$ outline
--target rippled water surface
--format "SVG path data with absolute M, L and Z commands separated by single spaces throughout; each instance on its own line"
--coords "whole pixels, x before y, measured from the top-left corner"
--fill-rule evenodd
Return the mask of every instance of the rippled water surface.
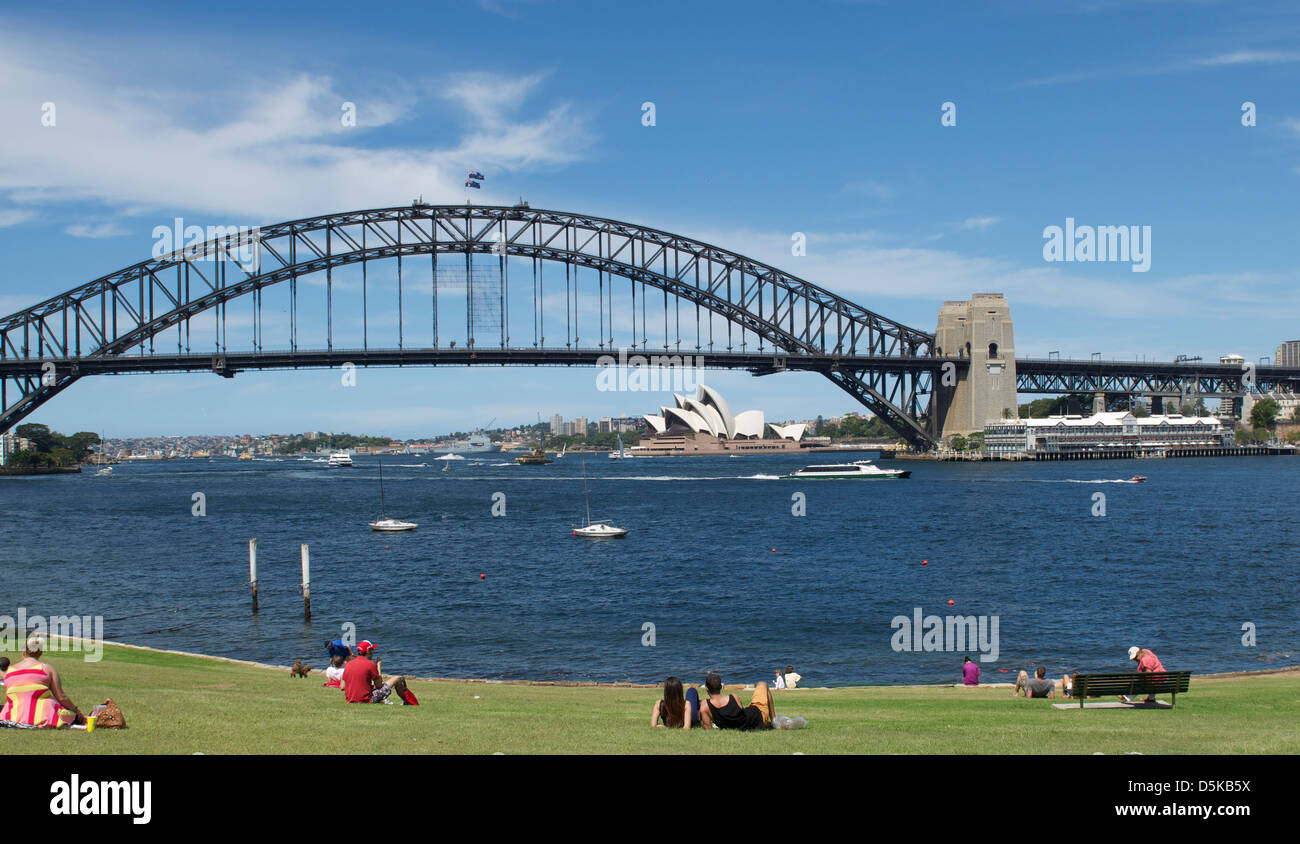
M 239 462 L 229 459 L 122 464 L 109 479 L 92 475 L 0 479 L 0 613 L 103 615 L 107 639 L 280 663 L 301 655 L 320 666 L 321 644 L 348 622 L 382 646 L 386 669 L 419 675 L 655 682 L 672 673 L 692 679 L 716 668 L 730 682 L 770 678 L 775 667 L 793 662 L 811 685 L 954 681 L 963 653 L 895 651 L 894 616 L 966 614 L 998 618 L 998 660 L 983 663 L 984 680 L 1011 680 L 1018 668 L 1042 661 L 1054 674 L 1069 668 L 1124 671 L 1129 645 L 1152 647 L 1170 669 L 1248 670 L 1300 663 L 1295 493 L 1300 461 L 1289 457 L 963 465 L 884 460 L 914 472 L 907 481 L 796 481 L 779 477 L 815 459 L 795 456 L 611 460 L 602 455 L 586 459 L 593 515 L 630 528 L 626 540 L 574 539 L 570 527 L 583 518 L 582 458 L 572 454 L 548 466 L 517 466 L 500 454 L 450 463 L 400 455 L 383 460 L 388 515 L 420 523 L 416 533 L 381 535 L 367 529 L 379 510 L 378 461 L 360 456 L 351 470 L 294 460 Z M 299 544 L 311 546 L 313 620 L 302 621 Z M 261 613 L 249 612 L 247 540 L 258 537 Z M 191 515 L 196 491 L 206 496 L 206 517 Z M 806 516 L 792 516 L 795 492 L 806 495 Z M 1256 625 L 1257 646 L 1241 643 L 1246 622 Z M 505 496 L 505 516 L 492 517 L 494 494 Z M 645 623 L 654 624 L 654 647 L 643 645 Z M 1145 484 L 1120 483 L 1138 472 L 1150 477 Z M 1106 515 L 1093 516 L 1101 492 Z

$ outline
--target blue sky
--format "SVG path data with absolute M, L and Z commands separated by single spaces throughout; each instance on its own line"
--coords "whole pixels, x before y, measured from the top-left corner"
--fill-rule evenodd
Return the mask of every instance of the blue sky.
M 1294 198 L 1300 166 L 1300 10 L 1290 4 L 1192 2 L 988 3 L 658 3 L 654 5 L 497 1 L 391 4 L 359 15 L 354 4 L 313 3 L 292 14 L 277 4 L 228 4 L 220 16 L 181 4 L 72 4 L 54 16 L 8 7 L 0 16 L 0 311 L 8 313 L 148 256 L 154 227 L 180 216 L 196 224 L 261 224 L 322 213 L 426 201 L 459 202 L 466 168 L 489 176 L 476 202 L 515 202 L 617 218 L 686 234 L 767 261 L 902 322 L 932 331 L 941 301 L 996 290 L 1010 297 L 1018 354 L 1117 357 L 1242 354 L 1254 360 L 1299 335 Z M 110 435 L 346 430 L 413 436 L 499 421 L 652 412 L 668 395 L 596 392 L 593 370 L 423 370 L 363 370 L 351 391 L 331 372 L 86 378 L 30 417 L 59 429 L 107 430 Z M 762 408 L 771 419 L 840 414 L 855 404 L 818 375 L 708 374 L 737 409 Z M 1151 269 L 1135 274 L 1126 263 L 1045 263 L 1043 229 L 1069 217 L 1082 224 L 1151 226 Z M 342 101 L 356 102 L 358 126 L 342 129 L 337 118 Z M 795 231 L 808 235 L 807 256 L 789 254 Z M 956 104 L 956 126 L 940 125 L 942 103 Z M 39 125 L 44 102 L 56 104 L 56 126 Z M 1255 103 L 1257 126 L 1242 126 L 1242 103 Z M 656 126 L 640 123 L 644 101 L 656 103 Z

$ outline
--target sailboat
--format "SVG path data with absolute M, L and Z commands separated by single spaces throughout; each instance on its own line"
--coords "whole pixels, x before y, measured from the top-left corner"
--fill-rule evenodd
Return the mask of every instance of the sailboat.
M 584 497 L 586 505 L 586 522 L 585 526 L 573 529 L 573 536 L 591 538 L 623 538 L 628 533 L 627 529 L 610 525 L 603 522 L 593 522 L 590 515 L 590 507 L 584 459 L 583 464 Z
M 621 437 L 621 432 L 618 435 L 618 451 L 610 453 L 609 458 L 612 459 L 632 459 L 635 455 L 628 454 L 625 450 L 623 441 Z
M 382 467 L 382 460 L 379 460 L 379 470 L 381 501 L 381 516 L 379 520 L 370 523 L 371 530 L 383 532 L 395 532 L 415 530 L 419 524 L 403 521 L 386 517 L 383 490 Z
M 560 459 L 564 457 L 567 450 L 567 443 L 562 445 L 562 450 L 555 455 L 555 459 Z
M 98 468 L 95 474 L 97 476 L 111 476 L 113 471 L 111 466 L 103 463 L 105 443 L 102 433 L 101 435 L 98 452 Z

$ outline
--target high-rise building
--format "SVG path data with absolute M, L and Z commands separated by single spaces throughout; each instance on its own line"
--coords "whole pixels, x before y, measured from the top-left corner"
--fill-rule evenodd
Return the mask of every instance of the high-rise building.
M 564 433 L 563 428 L 563 418 L 558 414 L 556 414 L 551 417 L 550 424 L 550 431 L 552 435 L 561 435 Z
M 588 422 L 586 416 L 578 416 L 574 422 L 574 429 L 573 433 L 576 435 L 585 437 L 588 432 Z
M 1300 367 L 1300 340 L 1294 340 L 1290 341 L 1286 341 L 1278 345 L 1275 354 L 1275 365 L 1287 367 Z
M 597 421 L 598 433 L 606 433 L 613 432 L 613 420 L 609 417 L 602 417 Z

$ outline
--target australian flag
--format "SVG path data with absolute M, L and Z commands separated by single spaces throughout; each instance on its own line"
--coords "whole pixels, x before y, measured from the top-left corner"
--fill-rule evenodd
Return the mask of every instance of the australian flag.
M 481 184 L 478 182 L 467 178 L 465 181 L 465 188 L 481 189 Z
M 485 176 L 481 172 L 474 170 L 476 171 L 471 171 L 467 174 L 469 179 L 472 180 L 482 181 L 485 180 Z

